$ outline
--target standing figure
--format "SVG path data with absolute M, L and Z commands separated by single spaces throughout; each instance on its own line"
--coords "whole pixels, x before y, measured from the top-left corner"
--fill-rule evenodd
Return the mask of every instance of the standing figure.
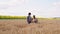
M 38 22 L 38 20 L 35 16 L 34 14 L 33 17 L 33 22 L 36 23 Z
M 27 20 L 27 21 L 29 25 L 32 21 L 31 13 L 28 13 Z

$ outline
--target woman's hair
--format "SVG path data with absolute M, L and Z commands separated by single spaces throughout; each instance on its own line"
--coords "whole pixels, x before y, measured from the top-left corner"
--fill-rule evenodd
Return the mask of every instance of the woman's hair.
M 33 16 L 34 20 L 36 18 L 34 14 Z

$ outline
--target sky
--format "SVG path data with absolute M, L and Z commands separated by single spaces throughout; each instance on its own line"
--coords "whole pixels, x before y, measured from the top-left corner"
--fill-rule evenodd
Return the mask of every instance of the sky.
M 8 15 L 15 16 L 27 16 L 30 11 L 32 14 L 33 15 L 45 17 L 60 17 L 60 0 L 0 0 L 0 15 L 6 15 L 10 16 Z

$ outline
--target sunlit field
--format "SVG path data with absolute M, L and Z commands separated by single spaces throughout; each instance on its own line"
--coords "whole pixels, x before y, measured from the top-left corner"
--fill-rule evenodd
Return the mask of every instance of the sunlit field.
M 26 19 L 0 19 L 0 34 L 60 34 L 60 20 L 56 18 L 52 19 L 54 18 L 40 18 L 39 20 L 38 18 L 38 23 L 34 23 L 28 24 L 26 21 Z

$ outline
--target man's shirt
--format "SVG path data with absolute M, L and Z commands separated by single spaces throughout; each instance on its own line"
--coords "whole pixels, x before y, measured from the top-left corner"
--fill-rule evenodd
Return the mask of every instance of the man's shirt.
M 32 21 L 32 20 L 31 16 L 27 16 L 27 21 Z

